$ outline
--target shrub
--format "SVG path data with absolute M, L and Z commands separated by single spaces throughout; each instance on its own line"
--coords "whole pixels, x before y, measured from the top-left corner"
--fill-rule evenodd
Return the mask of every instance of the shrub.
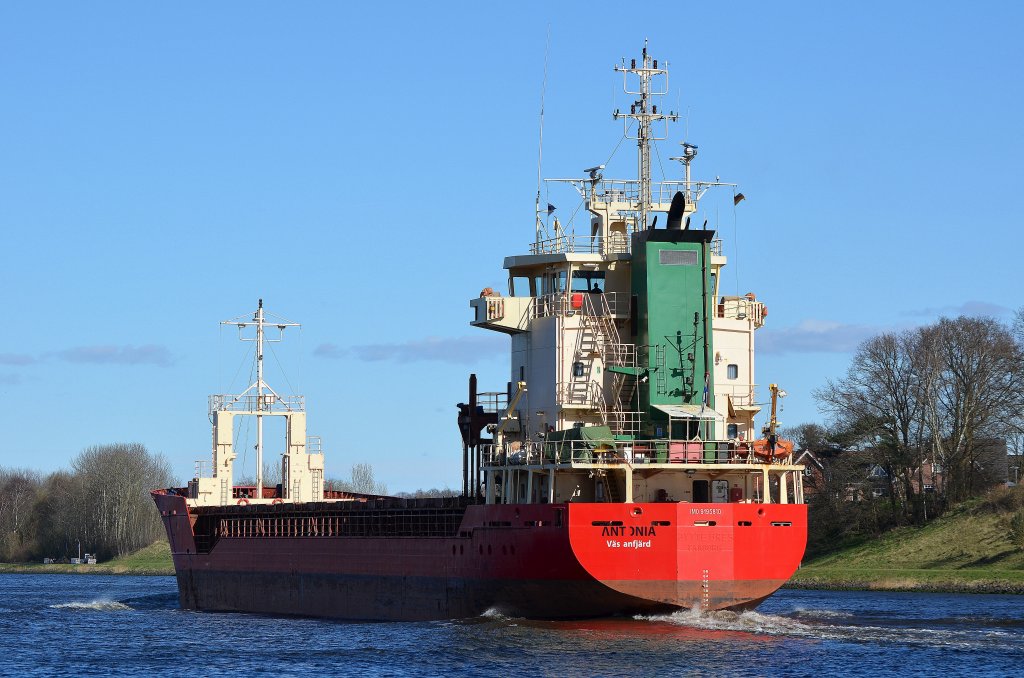
M 1009 525 L 1009 533 L 1012 543 L 1024 551 L 1024 509 L 1019 510 L 1011 517 Z
M 1007 487 L 1003 485 L 994 488 L 985 494 L 979 506 L 983 510 L 989 510 L 1001 513 L 1011 513 L 1024 508 L 1024 486 Z

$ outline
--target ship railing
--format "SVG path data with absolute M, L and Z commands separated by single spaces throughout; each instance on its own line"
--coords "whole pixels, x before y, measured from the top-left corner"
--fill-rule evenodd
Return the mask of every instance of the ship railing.
M 495 391 L 496 392 L 477 392 L 477 407 L 482 408 L 482 412 L 489 413 L 494 413 L 503 412 L 507 409 L 508 401 L 508 393 Z
M 278 396 L 274 394 L 244 394 L 240 395 L 226 394 L 209 395 L 209 411 L 254 412 L 283 412 L 304 411 L 304 396 L 298 395 Z
M 757 327 L 761 327 L 767 314 L 767 308 L 763 303 L 758 301 L 751 295 L 740 296 L 727 296 L 721 297 L 716 309 L 716 316 L 723 319 L 734 320 L 749 320 Z
M 628 316 L 630 308 L 630 294 L 618 292 L 607 292 L 599 295 L 589 292 L 556 292 L 538 296 L 532 307 L 532 318 L 555 316 L 571 316 L 575 315 L 608 316 L 624 318 Z M 603 296 L 603 304 L 588 303 L 588 296 Z
M 597 393 L 599 388 L 596 383 L 586 378 L 573 381 L 564 381 L 556 382 L 556 404 L 563 405 L 571 405 L 598 409 Z
M 725 395 L 729 397 L 733 406 L 742 407 L 756 406 L 756 383 L 751 385 L 723 386 L 716 386 L 716 398 Z
M 614 180 L 610 179 L 590 182 L 589 196 L 595 203 L 610 204 L 627 204 L 633 206 L 638 205 L 640 198 L 640 182 L 636 180 Z M 671 203 L 673 198 L 677 192 L 687 192 L 687 182 L 683 181 L 651 182 L 651 203 L 655 205 L 666 205 Z
M 606 354 L 605 359 L 606 364 L 615 366 L 624 367 L 635 368 L 637 364 L 636 345 L 629 343 L 615 343 L 605 345 Z
M 748 444 L 735 440 L 676 440 L 657 439 L 624 441 L 619 440 L 601 441 L 586 440 L 513 442 L 500 446 L 491 444 L 481 446 L 483 466 L 553 465 L 565 466 L 603 464 L 667 464 L 671 465 L 762 464 L 769 461 L 754 454 Z M 775 463 L 784 463 L 786 459 L 777 459 Z
M 531 255 L 548 254 L 579 253 L 602 254 L 627 254 L 631 252 L 631 241 L 627 234 L 620 231 L 612 231 L 604 238 L 598 235 L 585 235 L 568 232 L 551 237 L 538 240 L 529 244 L 529 250 Z M 715 238 L 710 244 L 711 255 L 722 256 L 723 252 L 723 241 Z
M 609 426 L 613 433 L 621 435 L 636 435 L 640 429 L 640 421 L 641 413 L 638 411 L 631 411 L 615 409 L 609 409 L 606 413 L 606 418 Z
M 530 244 L 530 254 L 589 253 L 602 253 L 601 240 L 599 236 L 586 236 L 573 233 L 563 233 L 553 237 L 539 240 Z

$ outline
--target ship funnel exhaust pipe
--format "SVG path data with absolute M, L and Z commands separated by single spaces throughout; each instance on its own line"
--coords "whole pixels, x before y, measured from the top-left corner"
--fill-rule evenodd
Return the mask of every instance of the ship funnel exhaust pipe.
M 672 200 L 668 215 L 666 228 L 669 230 L 683 230 L 683 218 L 686 206 L 686 200 L 684 195 L 681 191 L 677 191 Z

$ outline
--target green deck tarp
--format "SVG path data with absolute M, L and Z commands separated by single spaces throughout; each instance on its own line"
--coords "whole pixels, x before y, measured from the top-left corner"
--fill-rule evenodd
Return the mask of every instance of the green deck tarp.
M 608 426 L 588 426 L 550 432 L 546 435 L 545 456 L 549 461 L 553 461 L 557 458 L 560 462 L 592 462 L 594 452 L 598 447 L 603 445 L 614 449 L 614 436 Z

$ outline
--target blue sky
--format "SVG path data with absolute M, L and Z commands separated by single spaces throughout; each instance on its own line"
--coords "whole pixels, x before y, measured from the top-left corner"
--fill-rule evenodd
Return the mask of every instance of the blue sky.
M 1021 9 L 1012 3 L 679 3 L 628 8 L 620 3 L 365 3 L 355 10 L 341 3 L 4 3 L 0 10 L 0 204 L 0 278 L 7 322 L 0 340 L 0 465 L 55 470 L 88 445 L 135 440 L 167 455 L 181 480 L 210 452 L 206 395 L 245 388 L 247 348 L 217 322 L 251 312 L 261 296 L 270 311 L 304 324 L 269 356 L 271 384 L 307 395 L 311 433 L 323 436 L 329 475 L 343 477 L 354 462 L 371 462 L 392 491 L 461 484 L 455 403 L 464 399 L 468 372 L 477 371 L 484 388 L 502 389 L 507 377 L 506 339 L 470 328 L 468 301 L 487 285 L 504 289 L 503 256 L 525 252 L 532 237 L 539 110 L 546 32 L 550 28 L 543 166 L 545 176 L 573 176 L 608 159 L 623 133 L 609 112 L 628 103 L 611 66 L 639 54 L 644 39 L 673 72 L 665 106 L 688 114 L 656 155 L 655 178 L 678 176 L 670 161 L 685 133 L 700 147 L 694 176 L 736 181 L 747 198 L 734 212 L 729 194 L 706 199 L 705 215 L 727 240 L 726 291 L 753 291 L 771 307 L 767 327 L 759 333 L 758 382 L 778 382 L 788 391 L 782 423 L 821 421 L 810 391 L 842 373 L 857 342 L 878 332 L 929 323 L 941 315 L 986 314 L 1005 320 L 1022 305 L 1018 242 L 1022 144 Z M 606 176 L 633 177 L 634 149 L 625 141 L 610 161 Z M 567 222 L 574 198 L 550 196 Z M 284 446 L 271 426 L 268 453 Z

